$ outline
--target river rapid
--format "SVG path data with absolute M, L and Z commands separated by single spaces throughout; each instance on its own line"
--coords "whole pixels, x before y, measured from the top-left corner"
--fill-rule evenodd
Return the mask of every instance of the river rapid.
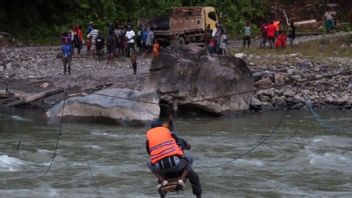
M 199 173 L 203 187 L 203 197 L 209 198 L 222 197 L 226 198 L 243 197 L 352 197 L 352 129 L 352 110 L 319 112 L 326 123 L 343 130 L 330 130 L 321 126 L 307 110 L 289 111 L 287 115 L 282 112 L 253 113 L 239 116 L 219 117 L 200 117 L 190 116 L 177 118 L 175 124 L 177 133 L 190 142 L 193 148 L 186 153 L 194 158 L 194 169 Z M 146 167 L 147 158 L 144 133 L 148 127 L 130 127 L 104 123 L 80 123 L 64 120 L 55 159 L 49 171 L 45 174 L 51 162 L 59 132 L 59 125 L 48 125 L 40 113 L 9 111 L 0 115 L 0 197 L 67 197 L 71 198 L 120 197 L 140 197 L 144 198 L 158 197 L 155 187 L 156 180 Z M 240 159 L 233 160 L 238 156 L 247 151 L 270 134 L 273 127 L 277 126 L 283 115 L 285 118 L 277 130 L 261 145 Z M 184 192 L 172 193 L 166 197 L 192 197 L 191 186 L 188 181 Z

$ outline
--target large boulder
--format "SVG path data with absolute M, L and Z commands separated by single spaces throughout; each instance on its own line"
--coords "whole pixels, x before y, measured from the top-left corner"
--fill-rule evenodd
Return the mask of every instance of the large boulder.
M 252 93 L 236 94 L 237 93 L 246 92 L 254 89 L 255 83 L 250 70 L 242 59 L 230 56 L 209 55 L 206 49 L 195 46 L 173 46 L 163 49 L 159 57 L 154 59 L 150 68 L 150 78 L 143 90 L 147 92 L 154 91 L 158 93 L 161 100 L 173 104 L 177 103 L 179 108 L 194 109 L 204 110 L 211 113 L 220 114 L 248 109 L 254 97 Z
M 159 117 L 160 111 L 158 94 L 154 92 L 142 94 L 138 91 L 127 89 L 104 89 L 83 97 L 74 97 L 66 100 L 64 106 L 64 101 L 62 101 L 46 112 L 46 115 L 50 121 L 54 121 L 58 119 L 63 115 L 65 117 L 69 117 L 82 120 L 111 120 L 120 123 L 141 123 L 152 120 Z

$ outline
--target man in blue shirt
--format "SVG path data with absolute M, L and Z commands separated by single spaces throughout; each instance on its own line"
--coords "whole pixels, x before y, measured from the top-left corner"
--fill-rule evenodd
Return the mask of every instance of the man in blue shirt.
M 64 46 L 63 44 L 61 51 L 62 49 L 62 60 L 64 68 L 64 75 L 69 74 L 70 74 L 71 68 L 71 63 L 73 50 L 72 46 L 68 40 L 69 39 L 65 39 L 64 42 Z

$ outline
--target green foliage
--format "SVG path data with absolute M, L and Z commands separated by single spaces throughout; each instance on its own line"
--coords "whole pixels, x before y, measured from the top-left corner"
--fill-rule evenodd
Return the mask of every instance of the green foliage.
M 141 17 L 146 17 L 167 15 L 172 7 L 185 6 L 213 6 L 217 9 L 220 20 L 230 34 L 239 36 L 246 21 L 250 21 L 254 22 L 260 20 L 265 15 L 266 5 L 266 0 L 164 0 L 128 0 L 130 1 L 122 0 L 61 0 L 57 1 L 51 0 L 2 0 L 2 5 L 0 8 L 0 31 L 4 31 L 9 32 L 18 37 L 24 38 L 41 39 L 49 37 L 57 37 L 59 33 L 67 30 L 74 25 L 82 24 L 84 29 L 88 21 L 95 21 L 99 29 L 105 29 L 110 24 L 117 21 L 135 23 Z

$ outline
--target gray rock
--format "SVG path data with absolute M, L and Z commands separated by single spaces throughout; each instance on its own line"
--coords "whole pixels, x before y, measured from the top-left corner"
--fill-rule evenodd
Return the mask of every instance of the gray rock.
M 6 64 L 5 67 L 7 69 L 12 69 L 12 65 L 14 65 L 10 62 Z
M 240 94 L 235 93 L 245 92 L 249 90 L 254 90 L 254 80 L 249 69 L 243 60 L 232 56 L 212 56 L 208 54 L 206 50 L 197 46 L 172 46 L 163 49 L 159 57 L 153 60 L 150 70 L 151 72 L 149 82 L 145 85 L 144 90 L 149 92 L 152 91 L 157 91 L 161 99 L 172 103 L 177 102 L 182 108 L 199 109 L 214 113 L 221 114 L 233 111 L 245 110 L 249 109 L 252 93 Z M 234 94 L 234 95 L 226 97 L 221 97 L 223 96 Z M 208 100 L 208 98 L 216 98 L 212 100 Z
M 275 95 L 274 89 L 272 87 L 271 89 L 267 89 L 258 91 L 260 93 L 270 97 L 274 97 Z
M 298 95 L 296 95 L 293 97 L 293 101 L 291 102 L 296 103 L 301 103 L 305 101 L 303 97 Z
M 247 57 L 248 56 L 244 53 L 236 53 L 235 56 L 237 58 L 243 59 Z
M 285 74 L 280 72 L 276 72 L 278 73 L 275 73 L 274 80 L 275 78 L 275 84 L 278 85 L 284 85 L 285 83 Z
M 119 122 L 140 122 L 149 121 L 159 117 L 160 112 L 160 108 L 158 105 L 159 99 L 156 93 L 154 92 L 142 94 L 138 91 L 127 89 L 105 89 L 83 97 L 74 97 L 65 101 L 65 105 L 63 108 L 63 101 L 56 105 L 45 113 L 50 122 L 61 117 L 63 110 L 63 117 L 76 117 L 80 119 L 110 119 Z
M 285 97 L 281 96 L 280 97 L 276 96 L 277 97 L 274 97 L 272 101 L 275 107 L 282 107 L 286 106 L 286 104 Z
M 4 66 L 0 65 L 0 72 L 3 72 L 5 70 Z
M 295 93 L 291 88 L 287 88 L 287 90 L 286 88 L 283 94 L 284 96 L 288 97 L 292 97 L 296 94 Z
M 266 95 L 260 95 L 259 100 L 262 102 L 270 102 L 271 101 L 271 97 L 270 97 Z
M 298 103 L 290 107 L 290 109 L 294 109 L 298 110 L 302 108 L 302 106 L 303 108 L 305 104 L 303 103 Z
M 253 72 L 252 74 L 255 81 L 258 81 L 262 79 L 264 75 L 264 72 L 260 71 L 258 72 Z
M 255 83 L 255 86 L 260 89 L 262 89 L 271 88 L 273 85 L 274 84 L 270 78 L 267 78 L 265 77 Z
M 273 107 L 272 103 L 268 102 L 263 102 L 261 106 L 262 110 L 265 111 L 272 110 L 273 108 Z

